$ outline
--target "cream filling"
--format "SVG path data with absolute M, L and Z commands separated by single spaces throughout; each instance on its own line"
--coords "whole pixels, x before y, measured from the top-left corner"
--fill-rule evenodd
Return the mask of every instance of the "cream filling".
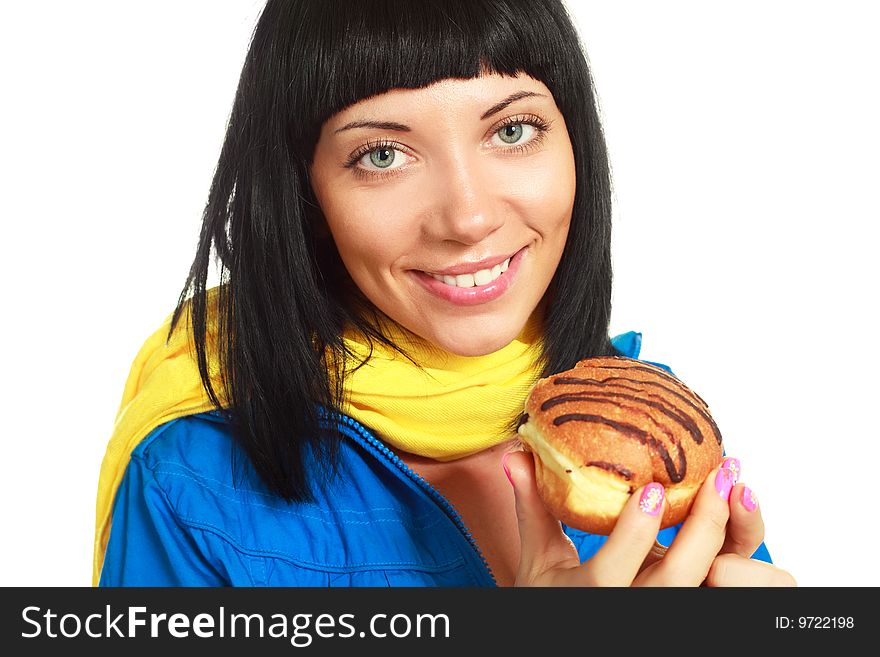
M 541 436 L 533 423 L 526 422 L 518 428 L 518 432 L 524 441 L 539 457 L 544 467 L 549 469 L 564 481 L 571 481 L 565 505 L 574 514 L 591 514 L 609 517 L 618 517 L 631 495 L 629 491 L 630 485 L 623 478 L 596 467 L 587 467 L 573 461 L 567 456 L 549 445 Z M 672 506 L 679 504 L 683 499 L 691 497 L 699 486 L 666 488 L 667 502 Z
M 522 438 L 537 455 L 544 466 L 560 477 L 562 481 L 571 481 L 565 505 L 574 514 L 595 514 L 605 516 L 617 516 L 622 510 L 630 496 L 629 485 L 621 478 L 595 467 L 584 467 L 582 463 L 576 463 L 562 453 L 548 445 L 532 423 L 527 422 L 519 427 L 518 432 Z

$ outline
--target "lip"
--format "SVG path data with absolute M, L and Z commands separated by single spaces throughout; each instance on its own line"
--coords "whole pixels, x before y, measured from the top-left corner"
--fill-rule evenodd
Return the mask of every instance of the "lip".
M 471 306 L 486 303 L 494 300 L 501 296 L 512 286 L 516 279 L 520 265 L 528 247 L 524 247 L 512 256 L 507 270 L 497 279 L 485 285 L 472 287 L 466 289 L 448 285 L 419 270 L 411 270 L 410 272 L 425 289 L 434 295 L 451 303 L 461 306 Z M 501 262 L 507 258 L 502 258 Z

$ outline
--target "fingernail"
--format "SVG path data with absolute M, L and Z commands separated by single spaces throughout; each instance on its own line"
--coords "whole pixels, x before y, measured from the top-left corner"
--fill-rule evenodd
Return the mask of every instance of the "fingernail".
M 511 476 L 510 471 L 507 465 L 507 461 L 511 453 L 507 451 L 504 455 L 502 459 L 502 466 L 505 473 L 511 485 L 511 486 L 515 486 Z
M 725 468 L 721 468 L 717 474 L 715 480 L 715 486 L 723 501 L 728 501 L 731 490 L 733 486 L 733 473 L 729 470 Z
M 665 489 L 660 483 L 653 482 L 644 487 L 640 497 L 639 508 L 645 513 L 652 516 L 656 516 L 662 507 L 663 500 L 665 495 Z
M 741 466 L 740 462 L 737 458 L 729 457 L 723 460 L 721 467 L 730 470 L 733 476 L 732 481 L 732 485 L 734 486 L 739 482 L 741 471 Z
M 752 512 L 756 510 L 758 506 L 758 502 L 756 497 L 753 491 L 748 487 L 744 487 L 742 493 L 742 503 L 748 512 Z

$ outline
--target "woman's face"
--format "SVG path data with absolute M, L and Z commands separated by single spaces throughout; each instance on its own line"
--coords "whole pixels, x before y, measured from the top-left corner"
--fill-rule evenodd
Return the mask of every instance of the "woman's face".
M 490 75 L 471 79 L 446 79 L 421 89 L 396 89 L 354 104 L 324 122 L 311 169 L 312 186 L 347 272 L 369 301 L 397 323 L 444 350 L 463 356 L 477 356 L 497 351 L 516 338 L 543 297 L 557 267 L 568 235 L 575 193 L 574 157 L 565 122 L 547 86 L 531 77 Z

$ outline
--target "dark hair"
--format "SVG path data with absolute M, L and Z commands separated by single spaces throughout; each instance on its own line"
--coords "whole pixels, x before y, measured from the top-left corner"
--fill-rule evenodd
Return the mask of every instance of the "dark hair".
M 322 422 L 322 411 L 340 412 L 345 357 L 342 329 L 347 322 L 367 337 L 404 353 L 377 330 L 381 313 L 353 289 L 333 241 L 322 236 L 323 219 L 307 175 L 323 122 L 352 103 L 394 88 L 420 88 L 445 78 L 473 78 L 484 72 L 512 75 L 523 72 L 547 85 L 566 122 L 574 153 L 576 184 L 572 221 L 561 261 L 545 295 L 543 376 L 566 369 L 587 356 L 617 354 L 608 338 L 611 295 L 611 185 L 605 145 L 587 59 L 561 0 L 268 0 L 254 29 L 204 213 L 197 253 L 172 318 L 169 340 L 185 306 L 190 302 L 193 342 L 203 385 L 214 406 L 230 420 L 234 434 L 268 488 L 289 501 L 313 501 L 312 484 L 303 466 L 304 450 L 310 447 L 325 473 L 336 472 L 340 434 L 334 422 Z M 208 376 L 207 312 L 217 313 L 217 358 L 226 404 L 222 404 Z M 214 306 L 205 289 L 213 247 L 220 264 L 221 279 Z M 518 417 L 512 417 L 509 431 L 514 434 Z M 336 386 L 328 375 L 334 369 Z

